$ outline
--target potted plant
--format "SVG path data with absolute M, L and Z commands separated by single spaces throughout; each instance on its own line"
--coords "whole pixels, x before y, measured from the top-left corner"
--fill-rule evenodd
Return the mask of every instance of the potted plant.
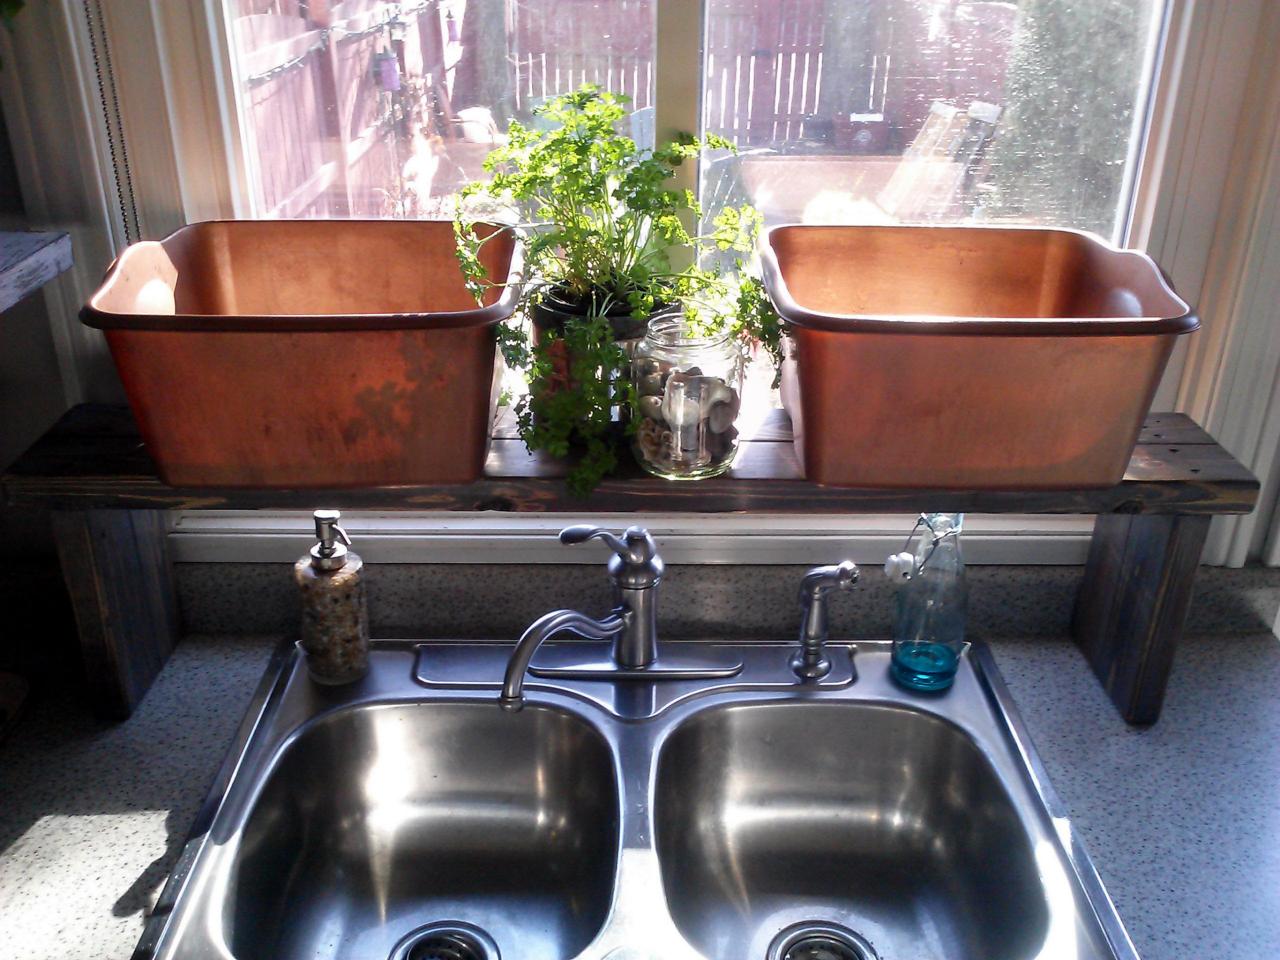
M 757 279 L 738 279 L 741 257 L 753 251 L 761 217 L 751 206 L 729 208 L 716 217 L 710 234 L 694 234 L 687 225 L 702 222 L 693 193 L 672 188 L 675 169 L 707 148 L 733 148 L 721 138 L 683 136 L 650 152 L 619 131 L 627 116 L 627 98 L 588 85 L 537 107 L 533 126 L 511 122 L 506 143 L 489 153 L 484 165 L 492 180 L 469 185 L 461 194 L 457 227 L 460 259 L 478 294 L 486 285 L 478 253 L 490 239 L 471 229 L 476 220 L 501 220 L 526 233 L 523 302 L 530 326 L 507 326 L 499 336 L 505 361 L 525 374 L 530 390 L 516 404 L 520 433 L 529 449 L 579 457 L 569 477 L 571 489 L 585 494 L 616 466 L 619 431 L 613 411 L 630 409 L 635 398 L 629 375 L 629 351 L 655 314 L 683 312 L 690 324 L 703 330 L 728 329 L 743 339 L 759 339 L 776 359 L 779 348 L 778 323 Z M 696 266 L 700 255 L 713 249 L 738 256 L 729 270 Z

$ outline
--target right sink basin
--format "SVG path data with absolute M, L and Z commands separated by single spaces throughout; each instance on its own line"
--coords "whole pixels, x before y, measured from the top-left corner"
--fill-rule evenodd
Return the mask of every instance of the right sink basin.
M 1041 955 L 1050 915 L 1031 840 L 1000 777 L 977 744 L 956 725 L 911 708 L 881 704 L 772 702 L 721 707 L 693 715 L 671 734 L 660 756 L 654 790 L 656 844 L 671 914 L 684 937 L 710 960 L 872 960 L 872 956 L 918 960 L 1027 960 Z

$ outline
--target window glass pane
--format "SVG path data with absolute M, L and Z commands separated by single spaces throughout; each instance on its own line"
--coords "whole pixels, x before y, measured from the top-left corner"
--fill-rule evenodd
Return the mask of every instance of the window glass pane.
M 703 76 L 703 129 L 734 141 L 740 153 L 702 162 L 702 197 L 708 211 L 749 200 L 761 208 L 767 222 L 1018 222 L 1081 228 L 1116 237 L 1125 220 L 1135 143 L 1145 118 L 1150 52 L 1162 6 L 1157 0 L 1019 0 L 1015 2 L 965 2 L 954 0 L 707 0 Z
M 347 0 L 226 0 L 243 134 L 250 171 L 253 216 L 266 217 L 424 217 L 453 215 L 453 194 L 465 183 L 482 176 L 482 159 L 504 136 L 510 119 L 536 123 L 532 111 L 540 102 L 589 82 L 632 97 L 632 135 L 643 144 L 653 144 L 653 0 Z

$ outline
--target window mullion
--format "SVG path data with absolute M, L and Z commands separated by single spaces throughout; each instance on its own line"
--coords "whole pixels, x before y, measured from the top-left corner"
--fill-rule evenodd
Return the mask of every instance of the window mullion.
M 655 47 L 655 145 L 672 141 L 679 133 L 700 133 L 701 65 L 704 3 L 685 0 L 656 0 Z M 688 161 L 676 170 L 675 188 L 698 191 L 698 163 Z M 688 221 L 684 226 L 692 232 L 698 225 Z

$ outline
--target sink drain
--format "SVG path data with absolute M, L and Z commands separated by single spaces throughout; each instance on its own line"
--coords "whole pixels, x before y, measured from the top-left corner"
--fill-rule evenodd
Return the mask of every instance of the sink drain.
M 823 922 L 801 922 L 784 929 L 773 941 L 768 951 L 767 960 L 878 960 L 876 953 L 869 942 L 854 932 L 839 925 Z
M 431 924 L 418 929 L 403 939 L 392 952 L 390 960 L 500 960 L 499 952 L 493 940 L 480 928 L 467 923 L 451 921 Z

